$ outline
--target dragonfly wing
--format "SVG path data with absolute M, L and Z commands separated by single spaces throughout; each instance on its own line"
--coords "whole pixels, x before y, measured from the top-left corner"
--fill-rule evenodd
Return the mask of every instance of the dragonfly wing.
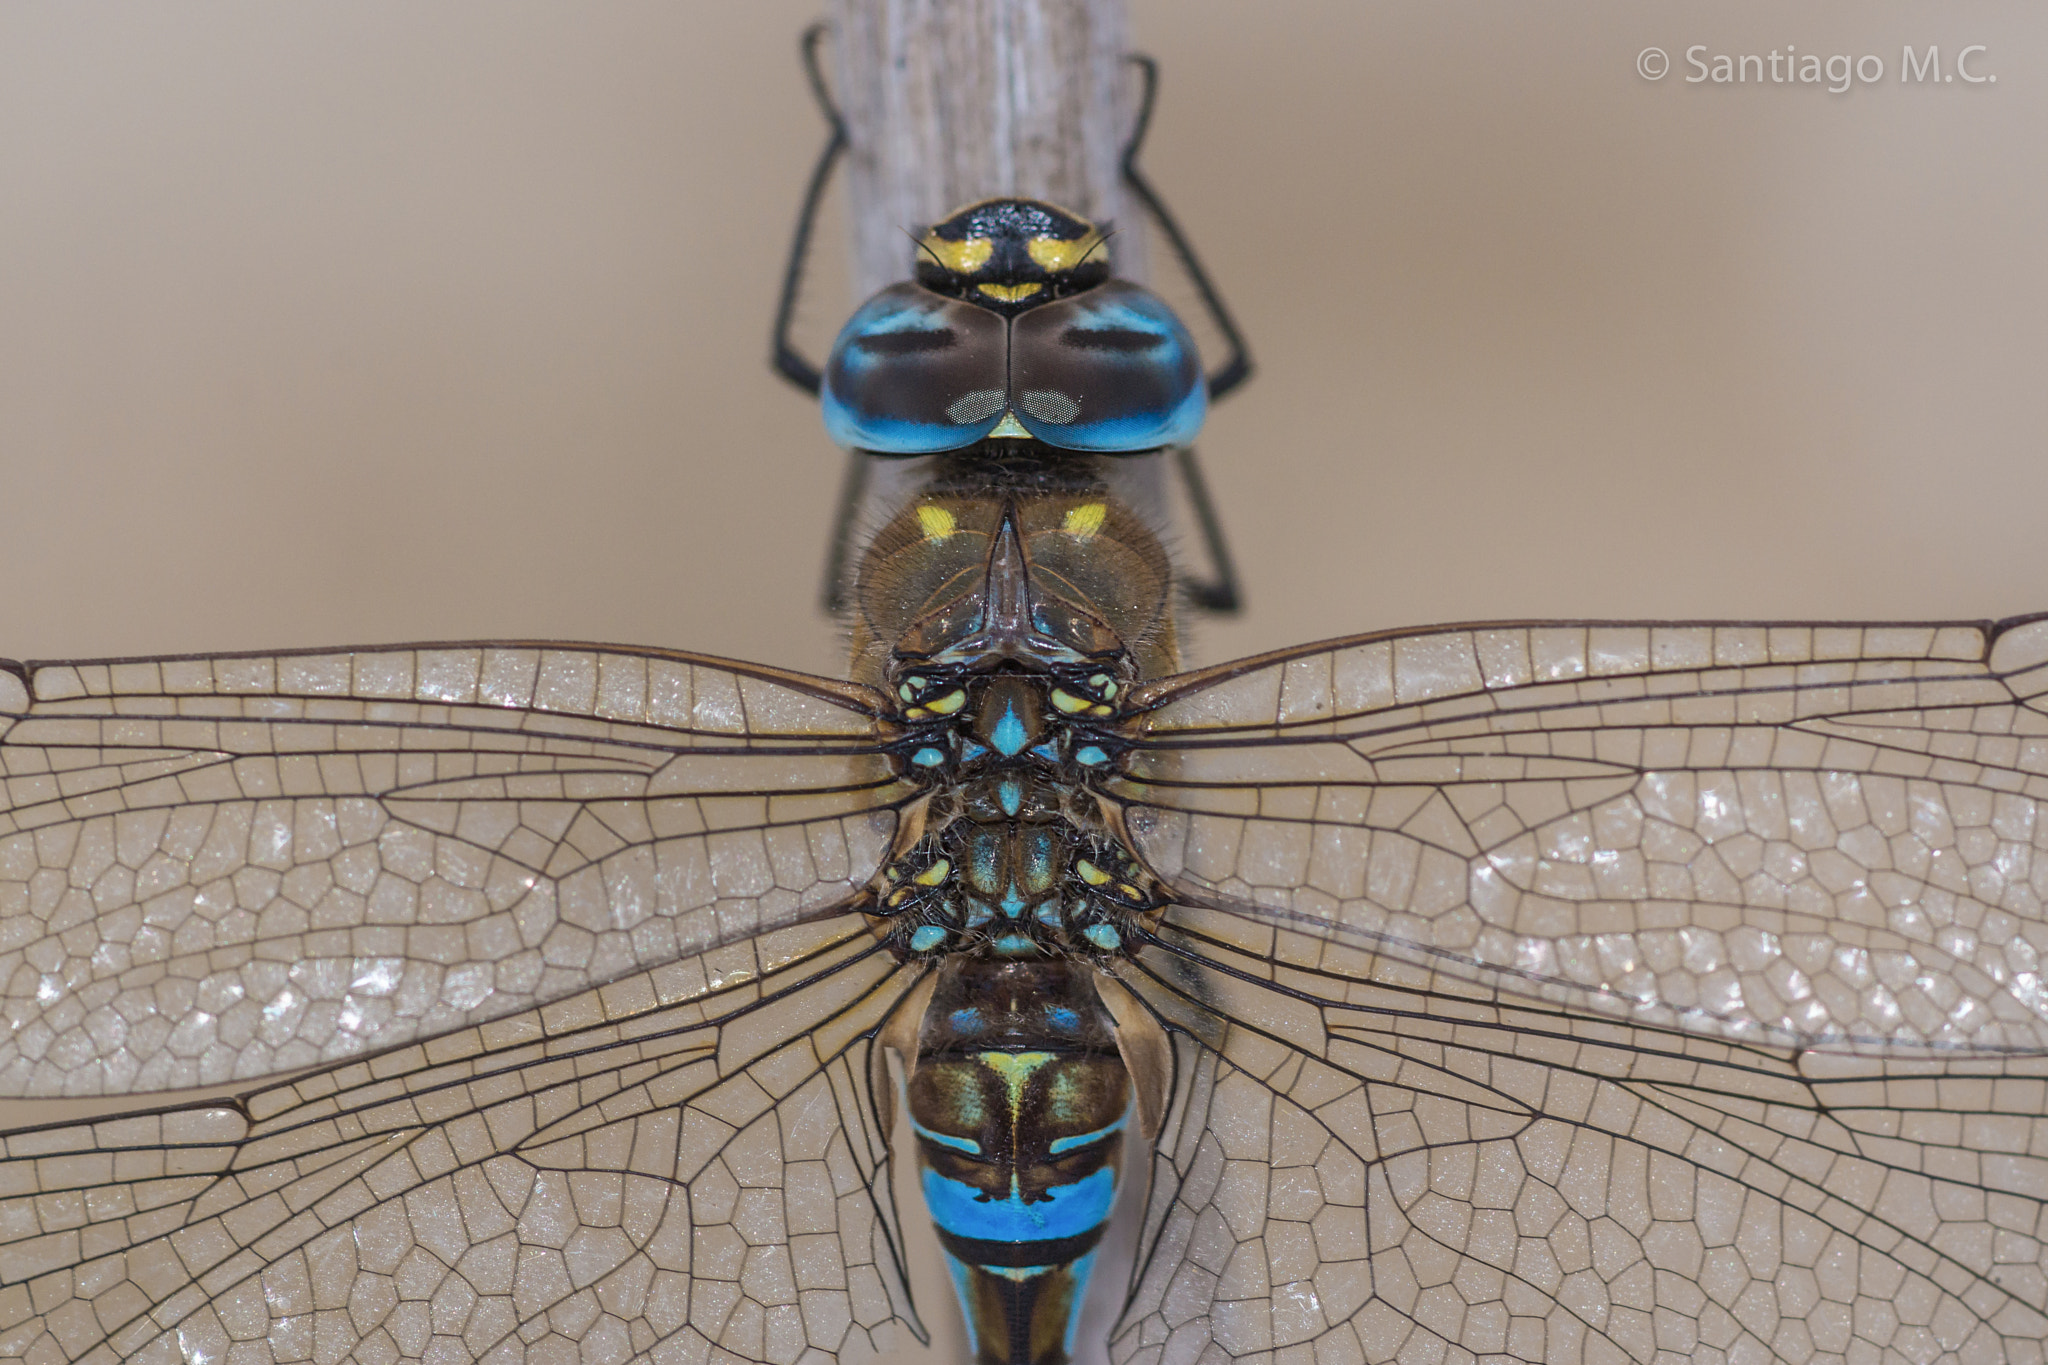
M 852 685 L 684 655 L 556 646 L 486 645 L 42 666 L 0 674 L 0 986 L 10 1028 L 0 1043 L 0 1093 L 22 1096 L 131 1093 L 276 1075 L 515 1012 L 678 957 L 825 912 L 852 899 L 881 861 L 903 791 L 888 773 L 879 700 Z
M 2007 627 L 1474 627 L 1336 643 L 1154 684 L 1125 793 L 1137 848 L 1188 902 L 1241 905 L 1312 938 L 1377 948 L 1377 972 L 1423 971 L 1516 987 L 1627 1019 L 1802 1045 L 1866 1043 L 2024 1048 L 2048 1047 L 2048 995 L 2038 983 L 2048 876 L 2048 713 L 2048 620 Z
M 1177 1032 L 1184 1099 L 1161 1146 L 1141 1272 L 1117 1342 L 1124 1358 L 1162 1359 L 1211 1336 L 1232 1355 L 1308 1345 L 1342 1359 L 1442 1354 L 1444 1347 L 1532 1360 L 1675 1356 L 2019 1359 L 2047 1333 L 2048 1001 L 2038 983 L 2048 758 L 2048 622 L 1992 627 L 1495 627 L 1375 637 L 1297 650 L 1152 685 L 1123 795 L 1136 846 L 1179 897 L 1127 978 Z
M 1999 1362 L 2029 1360 L 2048 1330 L 2041 1228 L 2048 1225 L 2048 1159 L 2042 1158 L 2048 1071 L 2039 1055 L 1944 1062 L 1807 1055 L 1619 1023 L 1477 992 L 1437 998 L 1279 971 L 1251 956 L 1220 954 L 1192 975 L 1181 958 L 1156 958 L 1126 977 L 1165 1017 L 1179 1019 L 1180 1099 L 1157 1153 L 1138 1274 L 1111 1352 L 1116 1360 L 1198 1360 L 1213 1341 L 1226 1358 L 1393 1360 L 1909 1359 Z
M 868 1091 L 867 1038 L 908 984 L 857 919 L 838 919 L 695 955 L 552 1004 L 315 1073 L 230 1103 L 10 1134 L 0 1139 L 0 1181 L 39 1194 L 11 1203 L 1 1236 L 0 1349 L 11 1359 L 366 1359 L 623 1361 L 634 1358 L 787 1361 L 809 1354 L 871 1351 L 884 1324 L 909 1317 L 888 1197 L 886 1142 Z

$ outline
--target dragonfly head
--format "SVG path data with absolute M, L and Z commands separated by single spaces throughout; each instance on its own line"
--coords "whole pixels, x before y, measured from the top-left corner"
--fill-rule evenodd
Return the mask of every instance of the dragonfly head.
M 1109 264 L 1103 231 L 1090 222 L 1042 201 L 999 197 L 963 207 L 919 237 L 915 278 L 927 288 L 1007 315 L 1093 287 L 1109 277 Z

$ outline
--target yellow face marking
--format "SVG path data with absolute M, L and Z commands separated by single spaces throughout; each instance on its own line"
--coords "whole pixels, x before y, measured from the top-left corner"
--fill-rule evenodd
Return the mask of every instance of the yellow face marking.
M 1025 439 L 1032 439 L 1029 431 L 1025 429 L 1012 412 L 1006 412 L 1002 420 L 990 433 L 990 439 L 1006 438 Z
M 931 504 L 921 504 L 916 509 L 917 518 L 925 538 L 931 541 L 944 541 L 955 533 L 957 523 L 953 514 L 944 507 Z
M 1092 229 L 1078 238 L 1069 240 L 1050 238 L 1033 238 L 1026 242 L 1026 250 L 1034 262 L 1047 271 L 1055 273 L 1075 268 L 1104 241 L 1099 230 Z
M 1076 506 L 1066 513 L 1062 523 L 1062 531 L 1085 539 L 1093 536 L 1102 528 L 1106 519 L 1106 503 L 1092 502 Z
M 1043 289 L 1043 284 L 1036 282 L 1026 282 L 1010 285 L 987 283 L 980 284 L 976 287 L 982 294 L 1003 302 L 1015 302 L 1033 295 Z
M 949 241 L 928 233 L 922 240 L 921 246 L 937 259 L 942 268 L 957 274 L 969 275 L 979 270 L 992 256 L 995 243 L 986 237 Z

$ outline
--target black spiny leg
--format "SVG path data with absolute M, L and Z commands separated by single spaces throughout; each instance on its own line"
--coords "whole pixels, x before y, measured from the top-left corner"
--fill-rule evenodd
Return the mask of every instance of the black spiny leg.
M 1143 77 L 1142 97 L 1135 126 L 1121 156 L 1121 171 L 1126 183 L 1163 232 L 1231 352 L 1227 361 L 1207 378 L 1211 401 L 1220 399 L 1247 379 L 1252 371 L 1248 350 L 1234 322 L 1175 219 L 1137 167 L 1137 157 L 1148 128 L 1158 84 L 1157 62 L 1148 56 L 1134 54 L 1126 58 L 1138 67 Z
M 1242 594 L 1236 571 L 1192 447 L 1181 447 L 1175 453 L 1177 466 L 1198 527 L 1207 549 L 1214 578 L 1204 581 L 1188 577 L 1183 586 L 1189 600 L 1197 609 L 1216 614 L 1233 614 L 1242 608 Z
M 832 172 L 848 141 L 844 122 L 832 99 L 820 65 L 819 49 L 828 26 L 821 22 L 806 29 L 800 44 L 806 78 L 830 128 L 830 136 L 809 178 L 787 261 L 773 327 L 771 367 L 809 395 L 821 392 L 822 371 L 798 351 L 789 337 L 818 209 Z M 868 456 L 850 450 L 832 520 L 821 599 L 825 611 L 837 615 L 845 606 L 844 582 L 851 534 L 866 485 Z
M 1136 123 L 1121 156 L 1122 174 L 1130 189 L 1163 232 L 1230 351 L 1228 359 L 1207 378 L 1210 400 L 1218 400 L 1240 385 L 1252 373 L 1249 354 L 1240 332 L 1175 219 L 1137 167 L 1137 158 L 1149 125 L 1158 86 L 1157 64 L 1151 57 L 1133 54 L 1128 58 L 1142 72 L 1143 88 Z M 1234 613 L 1242 607 L 1242 594 L 1234 563 L 1192 448 L 1176 451 L 1176 464 L 1215 576 L 1206 582 L 1189 577 L 1184 586 L 1192 606 L 1216 614 Z
M 820 603 L 826 612 L 836 616 L 848 606 L 846 582 L 850 543 L 859 509 L 865 495 L 871 457 L 858 450 L 846 451 L 846 464 L 832 521 Z
M 819 46 L 827 27 L 823 22 L 808 27 L 801 40 L 802 57 L 808 81 L 830 127 L 831 135 L 812 172 L 801 207 L 785 271 L 773 329 L 772 367 L 802 390 L 815 396 L 820 392 L 822 372 L 796 350 L 789 337 L 817 211 L 836 161 L 847 145 L 846 127 L 832 100 L 819 65 Z

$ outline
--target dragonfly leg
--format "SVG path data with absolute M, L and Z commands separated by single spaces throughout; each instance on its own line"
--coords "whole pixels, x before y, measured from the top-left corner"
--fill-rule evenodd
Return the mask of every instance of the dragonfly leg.
M 828 140 L 812 171 L 801 207 L 784 274 L 774 322 L 771 366 L 803 391 L 816 396 L 821 386 L 821 370 L 798 351 L 790 337 L 803 271 L 808 257 L 817 212 L 835 164 L 847 145 L 847 129 L 825 82 L 818 52 L 827 27 L 822 21 L 805 30 L 800 48 L 808 82 L 831 130 Z
M 1127 58 L 1142 72 L 1142 90 L 1138 115 L 1121 157 L 1121 173 L 1127 185 L 1161 229 L 1230 351 L 1228 359 L 1207 377 L 1210 399 L 1219 400 L 1250 376 L 1251 364 L 1248 349 L 1233 319 L 1181 228 L 1137 165 L 1138 154 L 1148 129 L 1158 85 L 1158 63 L 1150 57 L 1133 53 Z

